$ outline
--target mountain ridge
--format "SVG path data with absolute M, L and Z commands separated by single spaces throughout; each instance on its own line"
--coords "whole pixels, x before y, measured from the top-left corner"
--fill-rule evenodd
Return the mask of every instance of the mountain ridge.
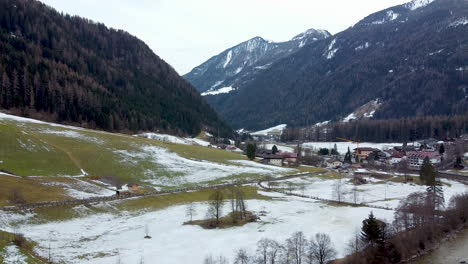
M 195 86 L 196 89 L 205 95 L 223 88 L 229 87 L 233 87 L 232 91 L 238 86 L 249 80 L 251 75 L 260 70 L 266 69 L 275 61 L 283 57 L 293 53 L 302 47 L 313 42 L 330 36 L 330 32 L 323 30 L 309 29 L 288 41 L 278 42 L 268 41 L 261 37 L 257 36 L 225 50 L 219 54 L 212 57 L 205 62 L 195 68 L 183 77 Z
M 228 94 L 208 95 L 207 99 L 234 128 L 261 129 L 279 124 L 287 123 L 291 126 L 305 126 L 326 121 L 339 121 L 370 101 L 377 100 L 382 104 L 372 117 L 378 119 L 432 115 L 465 114 L 468 110 L 468 89 L 466 76 L 468 56 L 468 41 L 466 31 L 468 12 L 467 0 L 417 0 L 409 3 L 389 8 L 367 16 L 352 27 L 326 39 L 317 41 L 312 45 L 307 45 L 296 52 L 275 62 L 267 69 L 252 76 L 250 80 Z

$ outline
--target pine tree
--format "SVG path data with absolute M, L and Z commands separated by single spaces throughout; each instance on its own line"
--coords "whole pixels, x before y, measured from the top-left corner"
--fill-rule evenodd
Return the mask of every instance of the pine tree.
M 348 147 L 347 153 L 346 153 L 344 158 L 344 162 L 350 164 L 352 163 L 351 156 L 350 148 Z
M 372 211 L 371 212 L 368 218 L 363 221 L 361 230 L 361 240 L 364 242 L 369 243 L 373 245 L 383 239 L 383 231 L 381 227 L 381 222 L 375 218 Z
M 272 148 L 272 154 L 276 154 L 278 151 L 278 149 L 276 145 L 275 144 Z
M 254 160 L 255 159 L 256 149 L 256 145 L 254 143 L 250 143 L 247 145 L 247 149 L 246 152 L 247 156 L 250 160 Z
M 17 107 L 19 106 L 21 102 L 20 101 L 22 98 L 20 90 L 19 79 L 18 74 L 16 70 L 15 69 L 12 73 L 12 81 L 11 85 L 12 93 L 12 105 L 13 107 Z
M 420 170 L 420 179 L 422 183 L 428 186 L 434 185 L 436 182 L 437 172 L 433 165 L 430 162 L 429 158 L 427 156 L 424 160 Z
M 441 144 L 440 148 L 439 149 L 439 154 L 442 155 L 445 153 L 445 149 L 444 144 Z
M 11 106 L 11 85 L 10 80 L 6 72 L 4 72 L 2 77 L 2 81 L 3 99 L 2 106 L 7 109 L 9 109 Z
M 433 181 L 435 182 L 431 185 L 427 187 L 428 197 L 430 199 L 431 209 L 435 211 L 441 209 L 445 207 L 445 201 L 443 189 L 442 185 L 440 181 Z

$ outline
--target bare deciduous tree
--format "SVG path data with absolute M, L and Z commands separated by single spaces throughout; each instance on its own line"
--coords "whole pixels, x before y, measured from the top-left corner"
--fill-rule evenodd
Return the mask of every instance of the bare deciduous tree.
M 308 243 L 308 242 L 303 233 L 304 232 L 295 232 L 290 238 L 286 240 L 286 246 L 287 250 L 291 253 L 290 256 L 291 257 L 294 264 L 302 264 L 304 259 Z
M 333 185 L 332 194 L 335 199 L 339 202 L 342 202 L 344 199 L 344 195 L 345 189 L 342 178 L 337 179 Z
M 322 264 L 324 264 L 331 260 L 335 258 L 337 254 L 336 250 L 334 248 L 329 235 L 321 233 L 317 233 L 315 237 L 311 239 L 310 243 L 314 244 L 308 249 L 312 250 L 312 254 L 315 258 L 317 263 Z
M 409 182 L 408 181 L 409 163 L 407 159 L 405 158 L 398 163 L 398 171 L 404 175 L 405 183 Z
M 235 259 L 234 260 L 234 264 L 249 264 L 251 259 L 251 257 L 250 257 L 245 249 L 239 249 L 236 253 Z
M 196 214 L 196 207 L 194 203 L 192 202 L 188 204 L 187 203 L 186 212 L 186 217 L 189 217 L 191 222 L 192 220 L 193 222 L 193 216 L 197 215 Z
M 352 191 L 352 196 L 354 204 L 357 204 L 359 199 L 359 193 L 357 187 L 358 186 L 353 186 Z
M 347 254 L 351 255 L 355 255 L 360 253 L 364 248 L 365 246 L 360 237 L 360 232 L 358 231 L 356 231 L 353 236 L 349 241 L 347 244 L 347 249 L 346 247 Z
M 209 204 L 208 213 L 211 217 L 216 219 L 216 224 L 219 224 L 219 218 L 221 217 L 223 204 L 224 204 L 224 197 L 223 193 L 221 189 L 215 189 L 211 195 L 210 194 L 210 199 Z

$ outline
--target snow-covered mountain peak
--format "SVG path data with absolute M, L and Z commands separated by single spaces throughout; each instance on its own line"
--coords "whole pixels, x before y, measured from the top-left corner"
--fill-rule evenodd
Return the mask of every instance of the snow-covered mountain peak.
M 332 35 L 327 31 L 325 30 L 309 29 L 304 32 L 300 34 L 295 36 L 292 40 L 295 41 L 304 39 L 310 36 L 311 35 L 319 35 L 323 37 L 321 38 L 327 38 Z
M 424 7 L 432 3 L 435 0 L 413 0 L 404 6 L 411 10 L 415 10 L 419 8 Z
M 219 93 L 215 91 L 232 91 L 237 89 L 222 89 L 232 87 L 240 87 L 245 82 L 249 80 L 252 75 L 261 70 L 267 69 L 276 61 L 295 52 L 301 48 L 316 41 L 324 39 L 331 35 L 327 30 L 321 30 L 310 29 L 298 35 L 293 40 L 282 42 L 276 42 L 270 41 L 258 36 L 250 39 L 226 50 L 195 68 L 184 77 L 189 81 L 203 94 L 212 96 L 225 93 Z

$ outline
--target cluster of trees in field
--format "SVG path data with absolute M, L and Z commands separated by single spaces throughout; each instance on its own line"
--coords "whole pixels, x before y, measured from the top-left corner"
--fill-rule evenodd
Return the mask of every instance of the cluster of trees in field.
M 322 233 L 318 233 L 308 239 L 303 232 L 299 231 L 292 234 L 290 238 L 281 243 L 273 239 L 263 238 L 257 242 L 257 247 L 255 253 L 251 253 L 245 249 L 240 249 L 235 252 L 234 260 L 234 264 L 299 264 L 303 263 L 308 264 L 323 264 L 327 263 L 335 258 L 337 253 L 329 235 Z M 223 256 L 214 257 L 210 255 L 205 258 L 204 264 L 228 264 L 229 262 L 227 258 Z
M 247 205 L 245 201 L 245 194 L 242 189 L 236 186 L 225 189 L 217 188 L 213 190 L 209 197 L 208 205 L 206 213 L 206 220 L 193 221 L 193 217 L 197 215 L 198 211 L 194 203 L 189 203 L 186 208 L 186 217 L 190 218 L 189 224 L 198 224 L 206 228 L 213 228 L 232 225 L 249 222 L 256 220 L 256 216 L 247 211 Z M 230 207 L 231 211 L 227 217 L 222 217 L 226 203 L 230 203 Z
M 348 122 L 337 122 L 322 126 L 318 126 L 301 128 L 287 128 L 280 139 L 284 142 L 298 141 L 337 141 L 337 137 L 346 138 L 362 141 L 375 142 L 409 142 L 422 139 L 433 138 L 437 139 L 454 138 L 464 134 L 468 134 L 468 114 L 463 115 L 445 116 L 420 117 L 397 119 L 375 120 L 364 120 Z
M 191 86 L 178 75 L 172 67 L 155 55 L 147 45 L 128 33 L 120 30 L 110 29 L 103 25 L 83 18 L 61 14 L 36 0 L 5 0 L 0 2 L 0 108 L 6 109 L 13 113 L 61 122 L 78 124 L 84 126 L 112 131 L 127 131 L 131 132 L 160 130 L 165 132 L 197 135 L 201 129 L 219 130 L 223 136 L 232 132 L 220 119 L 214 111 Z

